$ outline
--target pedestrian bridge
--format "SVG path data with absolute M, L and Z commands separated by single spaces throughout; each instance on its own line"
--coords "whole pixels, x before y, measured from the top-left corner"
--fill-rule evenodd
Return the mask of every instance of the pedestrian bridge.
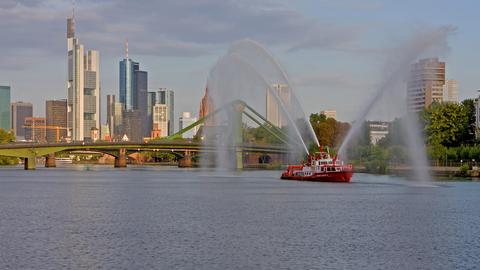
M 191 159 L 193 154 L 200 153 L 214 152 L 219 149 L 214 145 L 210 145 L 195 141 L 189 140 L 176 141 L 174 140 L 163 140 L 143 143 L 123 142 L 109 142 L 87 143 L 86 142 L 72 143 L 41 144 L 35 143 L 17 143 L 0 145 L 0 156 L 23 158 L 25 169 L 28 170 L 36 169 L 36 159 L 40 157 L 45 157 L 46 167 L 55 167 L 55 154 L 62 152 L 85 151 L 92 151 L 107 154 L 115 157 L 115 167 L 125 167 L 127 155 L 138 152 L 151 151 L 172 153 L 181 158 Z M 241 144 L 229 147 L 223 147 L 222 150 L 235 152 L 238 156 L 247 153 L 253 153 L 276 154 L 285 155 L 289 153 L 289 149 L 283 145 L 245 144 Z M 237 168 L 241 168 L 241 164 L 237 164 Z

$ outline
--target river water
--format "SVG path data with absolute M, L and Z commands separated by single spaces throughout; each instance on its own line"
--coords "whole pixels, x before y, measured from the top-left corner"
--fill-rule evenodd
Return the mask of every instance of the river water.
M 70 166 L 72 167 L 50 169 L 40 168 L 35 171 L 24 171 L 19 167 L 0 168 L 0 269 L 460 269 L 472 269 L 480 267 L 480 183 L 447 181 L 421 184 L 398 177 L 355 174 L 351 184 L 316 183 L 280 181 L 278 171 L 248 171 L 238 174 L 159 167 L 131 167 L 123 170 L 106 167 Z

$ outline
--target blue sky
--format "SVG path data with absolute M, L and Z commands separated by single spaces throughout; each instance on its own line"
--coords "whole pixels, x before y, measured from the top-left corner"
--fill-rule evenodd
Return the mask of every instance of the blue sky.
M 176 115 L 185 110 L 198 114 L 198 104 L 203 93 L 208 71 L 233 41 L 249 37 L 260 42 L 272 52 L 287 71 L 295 85 L 296 92 L 307 114 L 325 109 L 337 109 L 340 120 L 351 121 L 380 81 L 386 60 L 394 47 L 417 32 L 444 26 L 453 26 L 456 30 L 448 37 L 449 51 L 438 56 L 447 62 L 447 77 L 460 81 L 460 99 L 475 97 L 480 85 L 479 72 L 480 54 L 480 42 L 478 13 L 480 5 L 477 1 L 444 1 L 422 0 L 416 1 L 342 0 L 244 0 L 240 1 L 218 0 L 135 1 L 121 0 L 76 0 L 77 36 L 86 47 L 100 50 L 102 95 L 118 93 L 118 62 L 123 56 L 123 41 L 128 36 L 130 43 L 130 57 L 140 62 L 143 69 L 149 72 L 149 88 L 154 90 L 164 86 L 176 91 Z M 66 98 L 66 42 L 65 38 L 66 18 L 71 13 L 71 1 L 49 0 L 1 0 L 0 5 L 0 26 L 2 38 L 0 45 L 0 83 L 11 84 L 13 100 L 33 101 L 35 114 L 43 116 L 45 99 Z

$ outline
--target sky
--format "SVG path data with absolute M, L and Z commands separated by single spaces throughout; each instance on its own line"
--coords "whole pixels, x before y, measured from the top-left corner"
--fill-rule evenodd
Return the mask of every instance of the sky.
M 361 0 L 173 0 L 169 1 L 155 0 L 76 0 L 75 5 L 76 35 L 86 48 L 100 51 L 101 63 L 100 67 L 103 119 L 105 119 L 106 94 L 118 94 L 118 63 L 124 56 L 124 40 L 129 39 L 129 57 L 140 63 L 141 69 L 149 72 L 149 89 L 153 91 L 165 87 L 176 91 L 175 109 L 177 118 L 183 110 L 197 114 L 209 71 L 234 41 L 247 38 L 260 42 L 276 57 L 288 74 L 306 114 L 332 109 L 337 111 L 337 118 L 342 121 L 352 121 L 368 100 L 381 80 L 389 58 L 397 52 L 398 45 L 419 31 L 447 27 L 454 29 L 448 37 L 448 50 L 443 50 L 438 56 L 447 63 L 447 79 L 459 80 L 460 99 L 475 98 L 480 87 L 479 18 L 480 2 L 473 0 Z M 9 84 L 12 88 L 12 101 L 33 102 L 35 116 L 45 116 L 45 100 L 66 98 L 66 18 L 72 14 L 72 0 L 0 0 L 0 84 Z

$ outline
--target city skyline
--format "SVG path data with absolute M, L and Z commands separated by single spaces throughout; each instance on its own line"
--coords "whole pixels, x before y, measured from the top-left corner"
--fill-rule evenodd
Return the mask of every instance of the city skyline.
M 205 20 L 205 25 L 195 24 L 196 33 L 184 25 L 189 21 L 173 21 L 155 29 L 145 24 L 144 20 L 130 16 L 128 22 L 110 14 L 122 14 L 131 4 L 120 1 L 118 7 L 107 1 L 97 5 L 90 1 L 78 2 L 76 8 L 80 40 L 91 47 L 98 49 L 102 54 L 101 60 L 102 100 L 106 99 L 106 94 L 117 94 L 119 86 L 115 64 L 122 56 L 124 38 L 128 36 L 132 40 L 131 51 L 150 73 L 149 83 L 152 89 L 167 87 L 175 90 L 179 95 L 188 94 L 191 100 L 177 100 L 176 120 L 184 110 L 196 105 L 203 95 L 203 89 L 209 69 L 232 41 L 248 37 L 258 40 L 267 46 L 282 62 L 295 84 L 296 92 L 307 114 L 329 108 L 337 109 L 340 120 L 351 121 L 356 113 L 353 106 L 341 106 L 346 103 L 361 102 L 371 93 L 381 74 L 383 60 L 394 42 L 407 36 L 417 28 L 426 29 L 447 25 L 457 29 L 449 41 L 450 53 L 440 53 L 440 59 L 448 64 L 447 78 L 457 80 L 460 86 L 459 99 L 474 97 L 479 84 L 476 79 L 474 63 L 479 61 L 474 49 L 479 42 L 470 23 L 478 4 L 473 3 L 454 6 L 463 12 L 455 13 L 447 12 L 454 4 L 447 1 L 442 2 L 443 9 L 429 9 L 429 1 L 417 3 L 415 9 L 408 3 L 396 3 L 392 1 L 365 1 L 361 6 L 353 1 L 332 2 L 328 1 L 299 1 L 294 4 L 283 1 L 269 1 L 267 5 L 259 1 L 253 1 L 249 7 L 238 3 L 224 3 L 212 0 L 201 4 L 213 10 L 209 12 L 198 11 L 194 2 L 188 1 L 182 4 L 162 3 L 166 18 L 181 14 Z M 40 116 L 44 113 L 44 102 L 37 101 L 40 93 L 48 99 L 59 99 L 66 98 L 63 85 L 66 76 L 64 56 L 64 42 L 58 39 L 64 36 L 64 21 L 71 11 L 71 2 L 52 2 L 47 0 L 30 2 L 7 2 L 0 5 L 0 10 L 5 16 L 0 19 L 0 23 L 10 21 L 13 30 L 19 27 L 45 34 L 45 40 L 36 38 L 36 42 L 28 42 L 35 34 L 19 37 L 8 30 L 12 39 L 1 46 L 7 53 L 2 56 L 0 82 L 12 85 L 12 101 L 34 102 L 34 114 Z M 232 14 L 246 15 L 259 13 L 254 18 L 260 27 L 252 27 L 243 19 L 236 19 L 222 28 L 206 32 L 213 25 L 224 25 L 228 19 L 214 14 L 221 10 L 225 10 Z M 298 45 L 281 36 L 282 31 L 289 33 L 301 27 L 306 28 L 295 35 Z M 31 16 L 20 21 L 14 18 L 12 14 Z M 342 23 L 338 23 L 338 18 L 351 14 Z M 106 108 L 102 103 L 102 120 L 106 115 Z M 230 33 L 232 27 L 245 30 Z M 135 7 L 134 12 L 146 11 L 141 7 Z M 334 15 L 322 16 L 328 11 L 335 11 Z M 318 29 L 329 24 L 329 31 Z M 268 19 L 273 20 L 271 24 L 264 25 Z M 154 9 L 160 4 L 151 2 Z M 383 22 L 382 26 L 376 26 L 375 22 Z M 28 82 L 19 78 L 29 77 Z M 49 87 L 43 86 L 48 79 Z

